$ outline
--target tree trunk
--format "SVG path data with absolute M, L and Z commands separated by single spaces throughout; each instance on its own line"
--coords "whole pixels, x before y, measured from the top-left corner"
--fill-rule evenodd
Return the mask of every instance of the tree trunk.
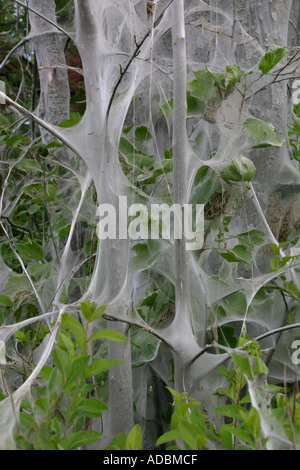
M 70 93 L 64 52 L 64 48 L 66 43 L 66 37 L 54 26 L 36 14 L 30 11 L 29 15 L 31 27 L 31 32 L 34 37 L 34 45 L 40 80 L 40 97 L 38 107 L 36 111 L 37 115 L 51 124 L 56 125 L 69 118 L 69 113 Z M 54 0 L 50 0 L 43 2 L 36 0 L 29 0 L 28 6 L 50 20 L 55 23 L 56 19 L 55 4 Z

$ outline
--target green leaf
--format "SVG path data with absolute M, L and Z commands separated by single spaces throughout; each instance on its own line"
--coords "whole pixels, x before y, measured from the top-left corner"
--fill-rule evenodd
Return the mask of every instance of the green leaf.
M 231 405 L 224 405 L 216 407 L 215 410 L 220 415 L 234 419 L 242 420 L 241 419 L 240 411 L 244 409 L 243 408 L 237 405 L 233 404 Z
M 206 204 L 209 200 L 213 194 L 215 189 L 215 174 L 213 173 L 205 182 L 198 186 L 191 198 L 190 200 L 190 204 Z
M 83 378 L 86 379 L 100 374 L 112 367 L 123 363 L 123 361 L 118 360 L 100 359 L 102 360 L 98 360 L 93 363 L 87 368 Z
M 217 336 L 219 345 L 228 346 L 232 348 L 235 348 L 237 343 L 237 339 L 235 335 L 235 328 L 226 326 L 222 326 L 217 328 Z
M 131 267 L 137 271 L 146 269 L 149 266 L 153 264 L 153 262 L 157 259 L 161 252 L 160 249 L 160 244 L 158 241 L 149 239 L 146 243 L 139 243 L 135 245 L 132 249 L 136 254 L 131 261 Z
M 251 264 L 252 260 L 252 254 L 246 250 L 248 249 L 242 245 L 238 245 L 234 247 L 231 252 L 233 254 L 238 258 L 239 258 L 241 262 L 243 262 L 247 264 Z
M 106 310 L 107 306 L 108 305 L 105 305 L 98 307 L 97 306 L 94 302 L 90 302 L 88 299 L 88 301 L 81 303 L 81 310 L 84 316 L 88 323 L 91 323 L 98 319 L 102 317 Z
M 105 312 L 107 308 L 107 305 L 104 305 L 97 308 L 93 311 L 89 320 L 90 324 L 91 323 L 97 320 L 102 317 Z
M 38 154 L 42 156 L 43 157 L 47 157 L 49 155 L 48 146 L 44 145 L 40 145 L 38 149 Z
M 192 118 L 201 116 L 206 113 L 205 112 L 206 110 L 205 103 L 194 96 L 193 97 L 191 93 L 187 93 L 187 116 L 188 118 Z
M 191 450 L 201 450 L 205 442 L 205 439 L 201 440 L 200 441 L 200 449 L 198 447 L 198 443 L 197 439 L 200 437 L 205 438 L 203 437 L 202 433 L 198 427 L 182 419 L 180 419 L 178 423 L 178 429 L 181 437 L 189 447 Z
M 8 307 L 13 307 L 14 305 L 12 301 L 8 296 L 4 295 L 0 295 L 0 304 L 4 305 Z
M 94 311 L 96 307 L 96 304 L 93 303 L 89 300 L 85 301 L 80 304 L 81 310 L 87 322 L 89 322 L 91 317 L 92 311 Z
M 70 360 L 69 355 L 64 349 L 59 348 L 55 348 L 52 352 L 53 359 L 56 365 L 61 372 L 64 380 L 64 382 L 66 382 L 71 370 L 71 364 Z
M 106 330 L 101 330 L 97 332 L 94 333 L 89 339 L 89 341 L 97 340 L 102 339 L 106 339 L 111 341 L 120 342 L 127 342 L 128 338 L 124 335 L 118 332 L 113 330 L 108 329 Z
M 44 366 L 41 371 L 39 375 L 40 375 L 40 377 L 47 381 L 48 381 L 50 377 L 52 372 L 53 372 L 54 368 L 49 366 Z
M 9 147 L 15 148 L 20 146 L 23 141 L 24 143 L 24 137 L 21 135 L 16 135 L 12 136 L 7 139 L 6 140 L 5 144 Z
M 42 261 L 44 259 L 43 250 L 42 246 L 35 242 L 35 241 L 31 241 L 23 244 L 16 244 L 16 250 L 19 255 L 23 260 L 28 261 L 34 260 L 38 261 Z
M 234 182 L 249 181 L 253 180 L 256 172 L 256 168 L 253 162 L 249 159 L 243 156 L 239 158 L 234 158 L 229 166 L 228 164 L 221 172 L 220 175 L 222 179 L 229 182 L 232 181 Z
M 53 265 L 53 263 L 51 262 L 46 264 L 45 263 L 39 264 L 29 265 L 28 270 L 29 274 L 37 281 L 41 279 L 41 278 L 48 279 L 49 279 Z
M 189 92 L 187 92 L 187 116 L 188 118 L 192 118 L 201 116 L 205 113 L 206 109 L 205 102 L 197 97 L 193 96 L 193 94 Z M 160 107 L 160 111 L 166 116 L 173 116 L 173 112 L 174 100 L 172 99 L 167 102 L 163 103 Z
M 289 290 L 295 297 L 299 298 L 299 290 L 297 286 L 294 281 L 287 281 L 285 285 Z M 1 299 L 1 295 L 0 297 Z
M 269 146 L 280 147 L 284 144 L 284 139 L 280 135 L 276 133 L 275 129 L 272 125 L 265 122 L 261 120 L 253 118 L 248 118 L 244 123 L 245 128 L 247 129 L 254 144 L 254 148 L 259 148 Z
M 161 105 L 160 104 L 160 109 L 161 113 L 165 116 L 172 116 L 173 114 L 173 99 L 170 100 L 166 102 Z
M 70 373 L 68 377 L 67 385 L 71 384 L 82 375 L 85 371 L 87 369 L 90 358 L 90 356 L 80 356 L 73 361 Z
M 234 86 L 240 81 L 242 77 L 245 73 L 239 66 L 235 65 L 233 66 L 227 66 L 226 68 L 227 76 L 225 81 L 225 85 L 228 86 Z
M 181 438 L 181 436 L 178 430 L 173 430 L 168 432 L 167 432 L 161 436 L 159 438 L 156 443 L 157 446 L 170 442 L 175 441 Z
M 31 341 L 31 334 L 30 329 L 29 331 L 27 331 L 26 335 L 21 331 L 17 331 L 15 334 L 16 339 L 17 337 L 18 343 L 21 342 L 25 341 L 28 345 Z
M 144 154 L 138 151 L 131 143 L 127 138 L 121 136 L 119 147 L 119 151 L 129 165 L 133 165 L 140 168 L 147 167 L 152 167 L 155 162 L 154 158 L 150 156 Z
M 194 72 L 196 79 L 188 84 L 188 86 L 191 91 L 191 95 L 205 102 L 210 101 L 216 101 L 221 98 L 217 91 L 216 81 L 212 75 L 206 70 L 202 70 L 200 71 Z
M 238 245 L 232 249 L 229 253 L 220 253 L 220 257 L 221 256 L 230 263 L 235 262 L 250 264 L 251 264 L 252 260 L 252 256 L 245 246 L 241 245 Z
M 206 71 L 212 78 L 217 85 L 224 90 L 226 89 L 227 85 L 226 86 L 226 81 L 225 74 L 223 73 L 216 72 L 211 70 L 207 67 L 206 66 Z
M 83 353 L 84 346 L 85 340 L 85 333 L 83 327 L 80 322 L 76 319 L 72 317 L 67 314 L 63 314 L 62 317 L 62 321 L 61 323 L 62 327 L 70 331 L 74 336 L 78 344 L 81 353 Z
M 168 173 L 172 172 L 173 168 L 173 164 L 172 160 L 168 159 L 164 159 L 157 162 L 155 163 L 151 169 L 152 170 L 146 171 L 144 172 L 139 175 L 138 176 L 138 181 L 147 184 L 151 184 L 155 183 L 158 177 L 162 175 L 166 175 Z
M 207 166 L 204 165 L 200 167 L 200 168 L 197 172 L 194 181 L 194 185 L 197 186 L 198 184 L 203 183 L 207 176 L 210 171 L 211 173 L 211 169 Z
M 49 423 L 44 421 L 39 428 L 39 432 L 35 433 L 34 442 L 33 441 L 34 446 L 34 450 L 49 450 L 50 447 L 49 442 Z
M 181 404 L 182 402 L 182 395 L 178 392 L 170 387 L 166 387 L 166 388 L 171 394 L 173 396 L 177 403 Z
M 100 400 L 96 398 L 86 398 L 88 399 L 83 399 L 77 404 L 76 409 L 82 411 L 84 416 L 92 418 L 95 417 L 95 418 L 100 417 L 100 416 L 102 412 L 107 410 L 108 408 L 106 404 Z
M 59 127 L 66 128 L 72 127 L 76 125 L 80 122 L 82 117 L 80 113 L 78 112 L 70 112 L 70 115 L 69 120 L 65 120 L 60 123 L 59 126 Z
M 205 418 L 204 416 L 199 409 L 198 405 L 197 407 L 195 407 L 188 413 L 190 413 L 191 423 L 198 427 L 204 435 L 206 428 L 205 430 L 206 425 L 205 422 Z
M 57 189 L 56 185 L 50 182 L 47 185 L 46 194 L 46 198 L 48 202 L 55 201 L 57 193 Z
M 253 447 L 254 445 L 254 443 L 249 434 L 244 430 L 240 428 L 236 428 L 232 427 L 227 429 L 229 430 L 229 432 L 235 436 L 240 440 L 247 443 L 248 444 Z
M 142 436 L 141 429 L 139 425 L 135 425 L 131 431 L 129 433 L 127 437 L 126 443 L 125 450 L 143 450 L 142 447 Z
M 264 232 L 254 229 L 247 232 L 239 234 L 237 237 L 240 244 L 246 246 L 251 250 L 253 250 L 255 245 L 260 245 L 264 244 L 264 239 L 265 235 Z
M 60 330 L 58 336 L 57 345 L 60 350 L 64 350 L 68 355 L 70 359 L 70 361 L 72 361 L 74 356 L 75 348 L 74 342 L 71 337 L 68 333 L 62 330 Z
M 59 369 L 57 367 L 53 368 L 53 369 L 49 378 L 47 386 L 49 394 L 50 399 L 52 399 L 56 392 L 56 385 L 58 384 L 60 375 Z
M 222 425 L 220 428 L 220 436 L 224 445 L 227 450 L 233 450 L 233 444 L 232 433 L 229 431 L 233 428 L 231 426 L 227 425 Z
M 47 397 L 40 397 L 35 401 L 35 405 L 39 407 L 47 414 L 48 414 L 50 409 L 50 405 L 49 398 Z
M 261 374 L 267 375 L 268 373 L 269 372 L 267 367 L 261 358 L 257 357 L 255 359 L 255 366 L 253 370 L 253 373 L 255 376 Z
M 285 47 L 279 47 L 275 45 L 272 45 L 270 49 L 261 60 L 259 64 L 259 68 L 260 70 L 264 75 L 271 71 L 288 53 L 289 49 Z
M 22 427 L 23 426 L 31 428 L 35 428 L 36 426 L 36 424 L 34 418 L 31 414 L 27 413 L 21 411 L 19 415 L 20 419 L 20 423 Z
M 125 433 L 121 433 L 114 437 L 109 446 L 103 449 L 106 450 L 110 450 L 109 447 L 113 447 L 117 449 L 121 450 L 125 447 L 127 438 L 127 434 L 124 432 Z
M 259 438 L 261 430 L 261 419 L 259 414 L 257 410 L 254 407 L 248 412 L 245 411 L 247 410 L 241 411 L 241 416 L 244 422 L 248 427 L 254 439 L 256 440 Z
M 75 433 L 66 438 L 61 444 L 64 449 L 67 450 L 75 450 L 82 446 L 91 444 L 100 440 L 102 435 L 98 432 L 91 430 L 87 431 L 83 431 Z
M 147 127 L 145 126 L 140 126 L 142 127 L 137 127 L 135 133 L 135 139 L 139 142 L 144 142 L 152 139 L 152 137 L 151 133 Z
M 51 421 L 51 430 L 50 428 L 51 435 L 51 439 L 53 439 L 56 443 L 60 443 L 61 439 L 61 433 L 60 424 L 58 418 L 54 417 Z
M 252 368 L 247 358 L 239 354 L 233 352 L 232 354 L 231 352 L 231 356 L 234 363 L 250 380 L 253 380 L 253 375 Z
M 277 244 L 271 243 L 269 245 L 273 252 L 279 257 L 280 255 L 280 248 Z
M 15 166 L 20 170 L 26 172 L 42 172 L 42 170 L 41 166 L 37 161 L 33 160 L 24 159 L 19 163 Z

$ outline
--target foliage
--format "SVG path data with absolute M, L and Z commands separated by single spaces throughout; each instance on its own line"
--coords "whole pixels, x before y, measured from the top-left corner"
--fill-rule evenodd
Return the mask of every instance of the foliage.
M 91 429 L 92 419 L 100 417 L 103 411 L 107 410 L 107 405 L 95 395 L 97 384 L 109 368 L 121 363 L 121 361 L 105 359 L 91 360 L 91 356 L 88 354 L 89 344 L 96 340 L 105 338 L 114 341 L 127 341 L 127 338 L 111 330 L 99 330 L 96 334 L 89 336 L 88 333 L 90 325 L 101 317 L 105 311 L 105 306 L 97 308 L 95 304 L 87 302 L 81 304 L 81 309 L 86 322 L 85 328 L 77 319 L 67 314 L 63 314 L 56 347 L 52 351 L 53 366 L 44 366 L 40 374 L 43 383 L 33 391 L 34 398 L 23 400 L 21 405 L 18 435 L 16 440 L 19 450 L 74 450 L 80 447 L 99 441 L 102 434 Z M 18 340 L 22 342 L 27 341 L 25 332 L 22 336 L 18 335 Z

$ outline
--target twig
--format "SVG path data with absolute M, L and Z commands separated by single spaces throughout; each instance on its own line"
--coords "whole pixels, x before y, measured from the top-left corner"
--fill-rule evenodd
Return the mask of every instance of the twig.
M 174 1 L 172 0 L 170 2 L 157 19 L 154 23 L 153 27 L 149 29 L 143 38 L 139 43 L 136 43 L 136 48 L 133 54 L 125 67 L 125 68 L 120 70 L 120 76 L 113 90 L 109 103 L 107 111 L 107 116 L 108 118 L 111 108 L 112 104 L 118 89 L 125 75 L 128 71 L 131 65 L 135 58 L 139 55 L 141 48 L 147 39 L 150 35 L 153 29 L 157 26 L 164 15 L 166 11 L 172 3 Z
M 174 348 L 170 342 L 168 341 L 160 334 L 154 329 L 153 329 L 147 325 L 147 324 L 142 321 L 142 323 L 133 320 L 127 319 L 122 319 L 113 315 L 109 314 L 104 314 L 102 319 L 105 319 L 109 321 L 116 321 L 118 322 L 127 324 L 131 326 L 134 326 L 140 329 L 149 333 L 156 337 L 160 340 L 162 341 L 172 349 L 174 349 Z
M 193 363 L 199 358 L 206 352 L 210 349 L 213 349 L 217 347 L 222 350 L 224 350 L 228 355 L 228 359 L 230 356 L 231 352 L 241 351 L 251 344 L 252 344 L 252 340 L 249 341 L 243 345 L 235 349 L 232 349 L 219 344 L 215 342 L 208 344 L 190 361 L 189 366 Z M 300 323 L 289 325 L 272 330 L 261 335 L 255 338 L 254 339 L 258 342 L 263 340 L 271 336 L 276 335 L 279 333 L 290 330 L 300 328 Z M 224 359 L 226 360 L 226 356 Z
M 43 174 L 43 182 L 44 202 L 45 208 L 49 224 L 49 228 L 54 248 L 58 262 L 59 266 L 61 264 L 57 246 L 55 242 L 55 239 L 53 231 L 51 219 L 48 207 L 47 198 L 47 192 L 46 190 L 47 186 L 46 175 L 44 167 L 42 164 L 36 157 L 32 152 L 31 154 L 35 159 L 41 167 Z
M 269 83 L 262 87 L 258 90 L 247 97 L 246 96 L 245 101 L 247 101 L 255 96 L 261 92 L 266 90 L 269 86 L 280 83 L 284 81 L 296 79 L 299 79 L 299 76 L 289 76 L 280 80 L 276 80 L 276 78 L 275 78 Z
M 28 42 L 31 38 L 30 36 L 27 36 L 24 38 L 17 44 L 11 49 L 5 58 L 0 65 L 0 72 L 2 69 L 6 64 L 9 60 L 10 58 L 17 49 L 21 47 Z
M 45 311 L 45 310 L 41 299 L 27 270 L 23 262 L 23 261 L 12 244 L 8 234 L 3 224 L 0 219 L 0 225 L 2 229 L 10 247 L 14 255 L 18 260 L 21 266 L 23 271 L 27 278 L 32 288 L 37 300 L 41 310 L 44 315 Z
M 0 363 L 0 373 L 2 373 L 2 369 L 5 376 L 7 382 L 8 388 L 9 396 L 11 403 L 12 408 L 14 417 L 16 422 L 19 433 L 21 433 L 21 431 L 18 417 L 16 412 L 15 405 L 13 398 L 13 391 L 11 385 L 11 384 L 7 370 L 7 366 Z
M 33 119 L 38 125 L 42 127 L 50 133 L 64 144 L 84 161 L 85 161 L 85 156 L 78 151 L 77 147 L 73 145 L 70 141 L 51 125 L 42 119 L 36 116 L 32 113 L 11 99 L 4 93 L 0 91 L 0 98 L 5 99 L 7 104 L 11 105 L 21 113 L 28 117 L 29 119 Z
M 10 225 L 15 228 L 19 230 L 20 231 L 27 233 L 29 233 L 31 240 L 32 238 L 31 232 L 30 230 L 26 228 L 13 223 L 13 222 L 9 220 L 9 217 L 3 216 L 0 217 L 5 220 L 10 224 L 8 225 Z

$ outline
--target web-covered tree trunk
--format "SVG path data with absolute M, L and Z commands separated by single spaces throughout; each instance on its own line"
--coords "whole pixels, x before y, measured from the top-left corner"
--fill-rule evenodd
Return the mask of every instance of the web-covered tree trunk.
M 50 0 L 46 2 L 41 2 L 37 0 L 31 0 L 27 3 L 29 7 L 42 15 L 42 17 L 30 10 L 29 15 L 33 40 L 40 80 L 40 94 L 37 114 L 46 121 L 52 124 L 58 124 L 64 120 L 69 118 L 70 98 L 69 86 L 64 51 L 67 39 L 65 35 L 47 21 L 42 18 L 45 17 L 56 23 L 56 8 L 54 0 Z

